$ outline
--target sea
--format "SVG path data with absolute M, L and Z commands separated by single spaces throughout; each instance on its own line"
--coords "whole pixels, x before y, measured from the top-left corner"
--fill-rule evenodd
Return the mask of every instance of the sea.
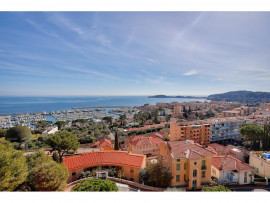
M 166 102 L 168 103 L 176 101 L 177 102 L 200 101 L 207 101 L 204 99 L 199 99 L 177 98 L 148 98 L 148 96 L 45 96 L 41 97 L 27 96 L 0 96 L 0 115 L 16 114 L 27 113 L 31 113 L 46 112 L 57 111 L 70 110 L 74 107 L 90 107 L 113 106 L 131 106 L 131 107 L 144 105 L 145 104 L 154 105 L 158 102 Z

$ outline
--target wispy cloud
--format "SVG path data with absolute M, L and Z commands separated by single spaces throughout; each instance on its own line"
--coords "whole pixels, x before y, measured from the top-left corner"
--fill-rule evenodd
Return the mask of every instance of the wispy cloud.
M 189 71 L 183 74 L 185 76 L 189 76 L 194 75 L 199 73 L 195 70 L 190 70 L 192 71 Z
M 157 59 L 150 58 L 148 58 L 146 59 L 149 65 L 157 64 L 161 64 L 160 63 Z

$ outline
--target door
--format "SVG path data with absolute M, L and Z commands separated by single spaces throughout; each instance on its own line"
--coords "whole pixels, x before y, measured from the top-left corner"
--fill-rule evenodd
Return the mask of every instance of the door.
M 196 190 L 197 188 L 197 180 L 193 180 L 192 185 L 192 190 Z

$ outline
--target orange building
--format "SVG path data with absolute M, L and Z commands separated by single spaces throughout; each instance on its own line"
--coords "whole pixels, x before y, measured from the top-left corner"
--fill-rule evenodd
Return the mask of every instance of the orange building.
M 210 124 L 202 124 L 184 123 L 171 123 L 170 126 L 170 141 L 183 140 L 193 140 L 197 143 L 201 144 L 202 145 L 206 145 L 210 143 Z
M 130 137 L 128 141 L 126 141 L 126 145 L 125 148 L 129 151 L 136 154 L 145 154 L 158 155 L 159 153 L 159 149 L 160 143 L 164 142 L 162 138 L 161 138 L 156 135 L 151 135 L 150 137 L 142 136 L 140 136 Z
M 67 168 L 69 172 L 68 183 L 75 181 L 80 175 L 84 171 L 100 169 L 101 170 L 107 170 L 114 167 L 120 168 L 124 173 L 124 177 L 132 181 L 139 182 L 139 170 L 145 167 L 146 163 L 146 156 L 142 155 L 134 154 L 123 151 L 97 151 L 95 152 L 90 152 L 82 154 L 64 158 L 63 163 Z
M 112 144 L 110 140 L 106 139 L 103 139 L 94 143 L 92 143 L 90 144 L 90 148 L 95 147 L 100 148 L 104 150 L 112 150 L 114 149 L 114 145 Z
M 214 153 L 204 148 L 200 145 L 191 141 L 188 140 L 184 141 L 172 141 L 161 144 L 160 149 L 160 154 L 163 158 L 167 166 L 170 170 L 173 176 L 173 178 L 171 182 L 171 186 L 174 187 L 179 186 L 186 187 L 190 190 L 195 190 L 201 188 L 202 184 L 206 184 L 210 183 L 211 177 L 211 167 L 212 157 Z

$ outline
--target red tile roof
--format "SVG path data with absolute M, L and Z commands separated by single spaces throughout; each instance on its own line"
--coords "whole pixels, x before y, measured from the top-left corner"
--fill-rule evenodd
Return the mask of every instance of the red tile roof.
M 132 145 L 137 146 L 149 145 L 154 144 L 159 144 L 163 142 L 165 142 L 161 138 L 155 135 L 151 135 L 150 137 L 145 137 L 147 136 L 138 135 L 140 136 L 131 137 L 130 136 L 129 141 L 126 142 L 126 144 L 129 143 Z
M 228 156 L 213 156 L 212 159 L 212 165 L 216 168 L 220 170 L 232 170 L 236 169 L 238 171 L 255 170 L 252 167 L 231 156 L 227 155 Z
M 218 153 L 226 154 L 228 150 L 227 149 L 225 146 L 215 143 L 211 143 L 213 144 L 210 144 L 207 146 L 211 147 Z
M 92 143 L 91 142 L 90 147 L 92 147 L 96 145 L 98 147 L 111 146 L 112 144 L 110 140 L 106 139 L 103 139 L 94 143 Z
M 159 144 L 163 142 L 164 142 L 163 139 L 155 135 L 151 135 L 149 138 L 151 143 L 154 144 Z
M 145 161 L 145 155 L 138 155 L 133 154 L 123 151 L 99 151 L 95 152 L 91 152 L 85 153 L 82 154 L 64 158 L 63 163 L 68 169 L 70 171 L 72 171 L 78 169 L 96 166 L 103 165 L 127 166 L 130 167 L 141 168 Z
M 149 129 L 162 128 L 166 125 L 164 124 L 167 124 L 167 122 L 164 122 L 164 123 L 149 125 L 147 125 L 143 127 L 135 128 L 131 128 L 127 129 L 128 132 L 136 130 L 145 130 Z
M 207 155 L 214 155 L 214 153 L 213 152 L 209 150 L 204 148 L 200 145 L 191 141 L 185 140 L 187 141 L 172 141 L 168 142 L 168 144 L 171 149 L 172 154 L 174 158 L 184 158 L 193 159 L 205 157 Z

